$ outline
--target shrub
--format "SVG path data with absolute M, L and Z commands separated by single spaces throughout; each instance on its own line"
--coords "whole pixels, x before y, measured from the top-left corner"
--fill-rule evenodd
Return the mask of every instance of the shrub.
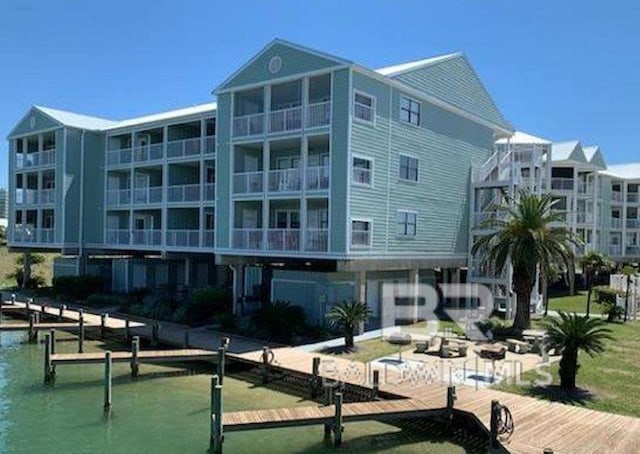
M 86 300 L 90 295 L 102 291 L 104 286 L 104 278 L 101 276 L 83 275 L 85 276 L 61 276 L 53 278 L 53 287 L 55 295 L 61 298 L 66 298 L 76 300 Z
M 292 305 L 286 301 L 276 301 L 266 305 L 254 313 L 251 318 L 254 330 L 258 336 L 263 336 L 280 342 L 290 343 L 294 337 L 304 333 L 306 326 L 306 315 L 302 307 Z
M 219 314 L 217 318 L 219 323 L 222 330 L 227 331 L 234 331 L 237 327 L 237 321 L 235 316 L 230 312 L 225 312 L 220 314 Z
M 511 327 L 509 325 L 506 321 L 500 318 L 494 316 L 484 321 L 476 322 L 476 325 L 481 332 L 486 336 L 490 338 L 497 339 L 504 339 L 510 336 L 512 333 Z
M 210 287 L 212 288 L 200 289 L 194 291 L 192 300 L 185 306 L 185 321 L 190 324 L 202 324 L 212 319 L 214 315 L 230 311 L 232 304 L 232 298 L 230 293 L 225 289 Z
M 113 295 L 98 293 L 89 296 L 85 303 L 87 306 L 96 307 L 106 307 L 117 306 L 119 309 L 124 303 L 124 298 L 117 295 Z
M 605 304 L 616 305 L 618 296 L 624 296 L 624 293 L 615 290 L 607 286 L 599 286 L 593 288 L 594 296 L 596 302 L 601 304 Z
M 602 314 L 607 316 L 607 322 L 613 322 L 620 319 L 624 316 L 625 311 L 623 307 L 619 306 L 615 303 L 611 303 L 608 301 L 602 303 Z

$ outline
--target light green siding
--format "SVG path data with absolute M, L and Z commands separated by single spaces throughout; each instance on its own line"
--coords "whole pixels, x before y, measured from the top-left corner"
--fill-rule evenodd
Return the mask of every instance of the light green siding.
M 510 129 L 510 125 L 505 120 L 473 68 L 464 56 L 457 56 L 428 66 L 394 76 L 394 78 L 416 89 L 436 97 L 502 127 Z
M 63 160 L 63 171 L 62 178 L 55 181 L 60 181 L 62 188 L 62 202 L 64 205 L 64 213 L 61 212 L 59 217 L 64 215 L 64 230 L 63 242 L 66 244 L 77 244 L 79 240 L 80 192 L 82 189 L 80 170 L 81 154 L 81 130 L 67 128 L 66 147 L 65 156 Z
M 61 125 L 35 108 L 31 108 L 27 115 L 19 122 L 9 134 L 9 137 L 35 133 L 44 130 L 62 126 Z M 31 120 L 32 117 L 36 120 L 32 128 L 31 124 Z
M 85 244 L 90 243 L 102 243 L 103 239 L 104 213 L 104 193 L 105 183 L 104 179 L 105 139 L 105 135 L 100 133 L 85 132 L 84 155 L 84 179 L 83 214 L 83 237 L 82 239 Z M 96 188 L 101 188 L 101 190 L 96 190 Z
M 222 94 L 218 96 L 217 126 L 216 136 L 217 143 L 216 174 L 215 235 L 216 246 L 219 248 L 229 248 L 230 225 L 231 181 L 231 157 L 230 133 L 232 113 L 231 110 L 231 94 Z
M 300 50 L 282 43 L 275 43 L 269 46 L 252 61 L 249 65 L 217 89 L 224 90 L 241 86 L 260 83 L 269 81 L 273 79 L 286 77 L 305 72 L 310 72 L 336 66 L 340 62 L 311 53 Z M 275 56 L 279 56 L 283 62 L 280 70 L 273 75 L 268 68 L 269 61 Z

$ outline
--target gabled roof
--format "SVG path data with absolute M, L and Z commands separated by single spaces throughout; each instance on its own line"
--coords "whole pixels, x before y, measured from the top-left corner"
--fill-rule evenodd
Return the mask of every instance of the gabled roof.
M 392 77 L 410 71 L 415 70 L 446 60 L 462 56 L 463 53 L 457 52 L 455 53 L 447 54 L 400 64 L 381 68 L 374 70 L 381 75 Z
M 552 142 L 546 139 L 545 139 L 525 133 L 521 131 L 516 131 L 510 139 L 503 138 L 496 141 L 496 143 L 501 144 L 511 143 L 512 144 L 533 144 L 550 145 Z
M 591 146 L 583 147 L 583 151 L 589 163 L 594 165 L 598 167 L 603 170 L 607 168 L 606 162 L 605 162 L 603 154 L 601 151 L 600 147 L 596 145 L 597 146 Z
M 638 163 L 633 163 L 614 165 L 609 166 L 607 169 L 600 172 L 602 174 L 608 175 L 616 178 L 628 180 L 640 180 L 640 162 L 636 162 Z
M 110 120 L 104 118 L 79 114 L 72 112 L 35 105 L 34 108 L 40 111 L 55 121 L 63 125 L 81 129 L 92 130 L 102 130 L 117 123 L 116 121 Z
M 576 163 L 585 164 L 589 163 L 578 140 L 571 141 L 552 143 L 552 162 L 570 161 Z
M 194 115 L 215 111 L 217 108 L 217 103 L 213 102 L 190 107 L 177 109 L 160 113 L 137 117 L 117 122 L 112 126 L 105 128 L 110 130 L 134 126 L 142 124 L 150 123 Z

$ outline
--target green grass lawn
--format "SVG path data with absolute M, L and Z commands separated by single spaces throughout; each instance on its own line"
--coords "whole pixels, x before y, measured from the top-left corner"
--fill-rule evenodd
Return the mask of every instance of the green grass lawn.
M 580 368 L 577 377 L 577 384 L 582 389 L 580 393 L 568 396 L 553 385 L 551 388 L 544 387 L 505 385 L 498 385 L 496 388 L 515 393 L 534 396 L 583 406 L 592 409 L 640 417 L 640 383 L 637 379 L 640 374 L 640 322 L 629 322 L 625 324 L 610 324 L 615 340 L 607 342 L 607 349 L 603 354 L 592 358 L 583 352 L 579 353 Z M 551 367 L 555 385 L 559 384 L 558 368 L 557 364 Z M 537 375 L 532 371 L 524 374 L 524 380 L 533 380 Z
M 579 292 L 572 296 L 549 297 L 549 310 L 583 313 L 586 313 L 586 298 L 587 300 L 586 292 Z M 592 298 L 592 302 L 591 311 L 594 313 L 600 313 L 599 305 L 594 303 Z
M 0 247 L 0 288 L 14 287 L 16 284 L 15 280 L 6 276 L 13 272 L 16 266 L 15 263 L 16 258 L 22 254 L 18 253 L 10 253 L 5 245 L 4 247 Z M 51 285 L 51 282 L 53 270 L 53 258 L 60 254 L 46 253 L 41 255 L 45 256 L 45 261 L 41 264 L 32 266 L 32 274 L 42 275 L 45 279 L 46 285 Z

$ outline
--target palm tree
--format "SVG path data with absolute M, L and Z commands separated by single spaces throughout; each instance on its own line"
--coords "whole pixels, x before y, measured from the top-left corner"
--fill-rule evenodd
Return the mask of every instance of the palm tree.
M 578 353 L 580 349 L 592 357 L 603 352 L 605 348 L 605 340 L 612 340 L 611 331 L 607 326 L 605 321 L 599 318 L 590 318 L 586 316 L 580 316 L 575 313 L 571 314 L 559 311 L 559 318 L 553 318 L 543 322 L 546 329 L 550 348 L 563 351 L 559 366 L 560 382 L 560 387 L 568 391 L 576 388 L 576 378 L 579 366 L 578 361 Z
M 630 287 L 632 281 L 632 277 L 636 275 L 636 268 L 630 265 L 625 265 L 622 270 L 622 274 L 626 276 L 626 284 L 625 301 L 625 305 L 624 322 L 628 321 L 627 320 L 628 314 L 628 303 L 629 299 Z
M 574 258 L 571 246 L 579 241 L 566 228 L 552 227 L 552 223 L 562 221 L 561 214 L 551 210 L 555 202 L 551 194 L 537 195 L 520 190 L 515 199 L 508 197 L 506 203 L 495 207 L 496 211 L 503 215 L 485 222 L 485 226 L 496 230 L 478 239 L 471 250 L 474 255 L 479 252 L 484 253 L 484 262 L 495 268 L 497 273 L 502 273 L 510 263 L 513 270 L 513 286 L 517 299 L 516 312 L 513 326 L 514 330 L 521 331 L 529 327 L 530 319 L 530 296 L 536 282 L 538 270 L 548 270 L 552 264 L 559 264 L 572 273 Z
M 355 328 L 361 323 L 366 322 L 369 317 L 371 312 L 365 303 L 353 300 L 352 302 L 343 302 L 333 306 L 326 316 L 332 324 L 339 327 L 343 330 L 345 337 L 345 348 L 348 350 L 353 349 L 354 345 Z
M 592 295 L 593 279 L 597 274 L 609 272 L 615 265 L 601 253 L 596 251 L 589 251 L 578 260 L 579 264 L 582 269 L 586 279 L 587 291 L 587 298 L 586 315 L 590 316 L 590 304 Z

